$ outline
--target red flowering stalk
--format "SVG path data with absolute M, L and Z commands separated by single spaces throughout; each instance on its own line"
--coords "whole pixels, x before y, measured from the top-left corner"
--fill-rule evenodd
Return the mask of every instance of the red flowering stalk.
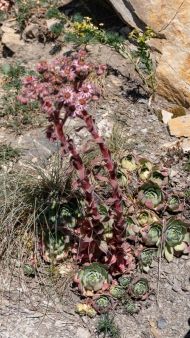
M 93 139 L 98 145 L 102 154 L 105 166 L 109 174 L 112 191 L 111 197 L 108 201 L 111 206 L 110 216 L 114 221 L 113 230 L 114 234 L 113 238 L 110 242 L 110 247 L 106 255 L 108 264 L 116 264 L 121 271 L 127 263 L 125 257 L 126 251 L 123 245 L 124 241 L 125 223 L 123 216 L 121 201 L 122 201 L 122 194 L 119 188 L 116 175 L 116 168 L 115 164 L 112 160 L 110 152 L 103 139 L 99 134 L 95 126 L 93 119 L 87 112 L 87 107 L 90 101 L 98 99 L 99 93 L 93 84 L 86 80 L 90 72 L 96 71 L 97 75 L 101 75 L 105 70 L 105 66 L 101 65 L 95 68 L 92 64 L 86 62 L 84 58 L 87 54 L 83 51 L 80 51 L 76 54 L 69 57 L 64 56 L 56 59 L 49 63 L 44 61 L 37 65 L 37 71 L 40 76 L 29 76 L 23 79 L 23 87 L 21 93 L 18 98 L 24 105 L 31 101 L 36 100 L 40 101 L 42 109 L 48 116 L 48 119 L 51 123 L 47 130 L 47 136 L 53 140 L 59 140 L 64 154 L 70 154 L 72 163 L 78 174 L 80 185 L 84 193 L 87 204 L 87 211 L 88 223 L 87 228 L 85 223 L 85 228 L 81 232 L 83 235 L 84 244 L 88 241 L 95 250 L 96 242 L 100 243 L 104 227 L 100 221 L 101 217 L 94 195 L 94 190 L 80 155 L 74 144 L 73 140 L 67 137 L 64 132 L 64 126 L 67 119 L 78 117 L 84 121 L 87 129 L 91 135 Z

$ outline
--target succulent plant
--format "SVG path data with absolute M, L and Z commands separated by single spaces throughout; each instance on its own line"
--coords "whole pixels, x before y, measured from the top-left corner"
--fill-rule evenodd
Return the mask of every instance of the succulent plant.
M 177 212 L 182 211 L 182 203 L 181 205 L 179 197 L 175 195 L 170 195 L 172 196 L 169 196 L 167 203 L 168 209 L 169 211 L 174 213 Z
M 125 289 L 119 285 L 112 285 L 110 289 L 110 292 L 111 296 L 117 299 L 121 299 L 123 297 L 125 293 Z
M 69 236 L 64 236 L 62 233 L 58 232 L 47 232 L 44 237 L 43 245 L 44 247 L 43 257 L 46 262 L 53 262 L 55 263 L 61 261 L 65 258 L 67 257 L 68 250 L 69 246 L 70 239 Z
M 127 171 L 131 172 L 136 170 L 137 169 L 137 165 L 135 160 L 133 156 L 130 154 L 122 158 L 121 163 L 121 169 Z
M 24 275 L 31 277 L 34 277 L 36 273 L 36 269 L 30 264 L 25 264 L 24 263 L 23 268 Z
M 93 307 L 94 305 L 95 310 L 99 313 L 104 313 L 108 311 L 110 310 L 108 309 L 110 309 L 112 305 L 110 297 L 106 296 L 107 295 L 103 295 L 94 300 Z
M 128 275 L 124 275 L 120 277 L 119 277 L 118 281 L 120 286 L 125 289 L 127 289 L 131 283 L 132 281 L 132 277 Z
M 137 215 L 137 220 L 140 225 L 141 226 L 145 227 L 143 226 L 149 225 L 155 222 L 158 222 L 159 220 L 158 216 L 152 211 L 150 210 L 141 210 Z
M 75 307 L 75 312 L 81 316 L 85 316 L 86 315 L 90 317 L 91 318 L 95 317 L 96 315 L 97 314 L 95 309 L 90 305 L 89 304 L 77 303 Z
M 149 161 L 145 159 L 141 159 L 139 162 L 140 168 L 138 170 L 138 174 L 140 178 L 141 179 L 145 181 L 148 180 L 151 175 L 152 167 L 153 169 L 153 164 Z
M 43 217 L 43 222 L 45 219 L 45 221 L 49 226 L 54 225 L 52 226 L 59 225 L 63 225 L 69 228 L 74 228 L 76 225 L 76 221 L 79 216 L 80 216 L 80 212 L 77 203 L 71 202 L 67 204 L 61 204 L 57 201 L 55 200 L 54 199 L 46 209 L 42 215 L 41 218 Z
M 91 296 L 95 292 L 106 289 L 107 286 L 108 288 L 109 276 L 107 270 L 100 264 L 99 264 L 95 262 L 87 266 L 85 266 L 79 271 L 75 277 L 75 281 L 78 285 L 79 289 L 83 295 L 87 295 Z
M 187 224 L 180 220 L 174 219 L 170 219 L 166 226 L 166 229 L 164 233 L 164 253 L 165 257 L 169 262 L 172 261 L 173 257 L 175 253 L 181 253 L 186 252 L 190 245 L 190 233 L 188 232 L 188 228 Z
M 163 201 L 163 195 L 161 190 L 159 186 L 158 185 L 151 182 L 144 183 L 141 187 L 139 191 L 138 198 L 142 205 L 143 205 L 150 209 L 156 209 L 160 206 Z
M 156 223 L 151 224 L 147 231 L 146 235 L 144 237 L 146 246 L 158 246 L 160 242 L 161 239 L 163 226 L 159 223 L 155 222 Z
M 153 260 L 156 255 L 156 250 L 154 249 L 144 249 L 141 253 L 139 259 L 139 263 L 140 267 L 144 272 L 148 272 L 152 264 Z
M 128 314 L 132 315 L 139 312 L 140 308 L 141 307 L 130 298 L 128 298 L 124 301 L 123 305 L 125 310 Z
M 123 170 L 120 168 L 118 168 L 117 173 L 117 179 L 120 185 L 120 186 L 125 187 L 127 186 L 128 182 L 128 178 L 125 172 L 125 170 Z
M 131 236 L 135 236 L 138 232 L 139 234 L 139 227 L 136 223 L 131 217 L 127 217 L 126 222 L 126 237 Z
M 131 297 L 138 300 L 139 299 L 143 300 L 147 298 L 149 291 L 149 285 L 147 279 L 143 278 L 140 278 L 135 281 L 133 281 L 133 283 L 130 288 L 130 293 Z
M 150 178 L 150 182 L 151 181 L 154 183 L 160 185 L 158 186 L 165 185 L 168 183 L 168 174 L 167 172 L 163 170 L 164 171 L 160 171 L 157 167 L 153 168 Z

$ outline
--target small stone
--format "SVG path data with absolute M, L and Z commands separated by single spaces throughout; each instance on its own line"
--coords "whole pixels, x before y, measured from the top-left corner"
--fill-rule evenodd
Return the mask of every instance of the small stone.
M 168 124 L 170 133 L 172 136 L 181 137 L 190 137 L 190 115 L 185 115 L 187 116 L 181 116 L 170 120 Z
M 14 29 L 10 28 L 3 34 L 2 39 L 2 44 L 12 51 L 14 53 L 19 52 L 17 51 L 24 47 L 24 42 L 20 39 L 20 35 L 16 33 L 15 33 Z
M 81 327 L 80 326 L 77 330 L 76 334 L 76 338 L 90 338 L 91 336 L 90 332 L 86 329 Z
M 165 329 L 166 325 L 167 325 L 167 321 L 162 317 L 160 317 L 157 322 L 157 327 L 161 330 Z
M 162 119 L 163 123 L 167 125 L 170 120 L 172 119 L 173 115 L 173 113 L 166 111 L 168 110 L 163 110 L 161 111 L 162 117 Z
M 181 146 L 184 153 L 186 153 L 190 152 L 190 138 L 186 138 L 188 139 L 184 139 L 182 142 Z
M 37 38 L 37 37 L 39 33 L 39 28 L 37 24 L 35 24 L 31 23 L 31 24 L 27 26 L 24 30 L 22 34 L 22 36 L 25 41 Z

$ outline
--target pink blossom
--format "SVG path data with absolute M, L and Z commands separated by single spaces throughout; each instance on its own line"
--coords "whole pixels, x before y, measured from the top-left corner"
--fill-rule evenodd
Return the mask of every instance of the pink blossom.
M 21 96 L 23 95 L 19 95 L 18 94 L 17 99 L 21 104 L 27 104 L 29 100 L 25 97 Z

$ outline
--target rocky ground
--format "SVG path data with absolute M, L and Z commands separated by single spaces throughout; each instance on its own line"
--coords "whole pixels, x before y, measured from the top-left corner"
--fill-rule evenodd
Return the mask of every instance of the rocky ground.
M 91 60 L 108 64 L 109 68 L 108 75 L 102 84 L 103 96 L 97 106 L 92 108 L 92 113 L 96 120 L 99 129 L 104 136 L 110 136 L 113 126 L 119 134 L 121 129 L 124 136 L 126 149 L 149 159 L 157 163 L 162 159 L 171 167 L 171 178 L 176 189 L 186 192 L 190 187 L 190 179 L 188 173 L 183 168 L 188 159 L 189 144 L 184 143 L 184 138 L 177 138 L 170 135 L 167 125 L 162 121 L 163 111 L 172 112 L 179 107 L 156 95 L 155 100 L 151 101 L 143 87 L 142 83 L 129 60 L 124 59 L 110 47 L 103 45 L 87 45 Z M 77 297 L 69 290 L 69 285 L 65 286 L 60 280 L 57 287 L 49 281 L 41 279 L 20 278 L 19 268 L 15 267 L 11 274 L 4 267 L 1 272 L 0 337 L 5 338 L 29 337 L 52 338 L 70 337 L 83 338 L 93 338 L 97 337 L 95 329 L 97 319 L 81 318 L 73 312 Z M 142 304 L 142 309 L 139 314 L 132 316 L 125 315 L 122 309 L 117 309 L 113 316 L 121 331 L 121 338 L 186 338 L 190 337 L 189 321 L 190 305 L 189 299 L 190 295 L 190 286 L 189 279 L 190 263 L 189 259 L 179 258 L 168 264 L 164 259 L 160 265 L 156 261 L 148 277 L 154 291 L 148 300 Z M 23 128 L 19 135 L 5 125 L 5 116 L 0 118 L 0 144 L 9 144 L 22 150 L 21 162 L 30 161 L 42 164 L 57 150 L 56 145 L 50 144 L 44 135 L 46 120 L 42 121 L 39 128 Z M 12 63 L 19 61 L 29 69 L 33 69 L 36 63 L 42 59 L 51 59 L 50 51 L 53 43 L 42 44 L 36 41 L 22 42 L 22 46 L 15 47 L 12 41 L 14 54 L 9 56 L 2 54 L 1 63 Z M 64 45 L 60 53 L 66 52 L 73 48 L 73 45 Z M 78 133 L 78 143 L 87 135 Z M 187 216 L 189 217 L 189 207 L 187 203 Z M 58 288 L 65 289 L 65 292 L 59 292 Z M 5 91 L 1 90 L 2 97 Z M 187 117 L 190 112 L 186 110 Z M 183 154 L 184 148 L 187 154 Z M 10 24 L 14 26 L 14 22 Z

